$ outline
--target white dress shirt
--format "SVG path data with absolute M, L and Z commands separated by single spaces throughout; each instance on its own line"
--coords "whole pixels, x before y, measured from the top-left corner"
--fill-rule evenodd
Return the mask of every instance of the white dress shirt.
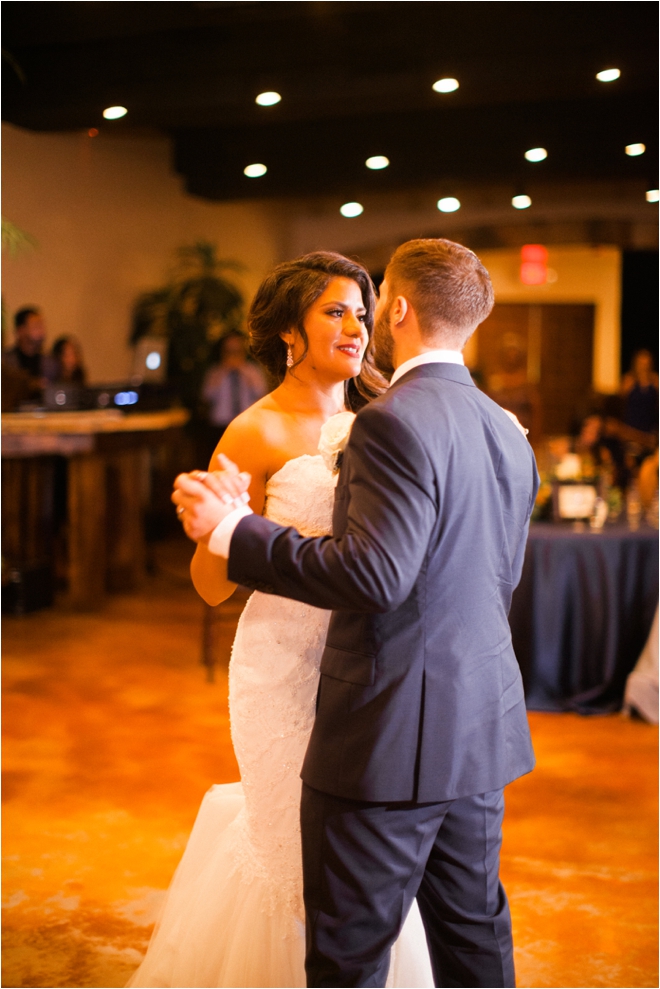
M 390 384 L 394 384 L 399 378 L 413 368 L 429 363 L 448 363 L 464 365 L 464 361 L 462 353 L 458 351 L 442 349 L 438 349 L 425 352 L 407 360 L 397 367 L 391 379 Z
M 242 505 L 231 512 L 216 526 L 211 535 L 208 546 L 209 551 L 228 560 L 231 539 L 234 531 L 241 519 L 253 512 L 247 505 Z M 448 363 L 464 365 L 462 353 L 452 350 L 438 349 L 425 352 L 403 362 L 395 371 L 391 379 L 391 385 L 408 371 L 416 367 L 429 363 Z

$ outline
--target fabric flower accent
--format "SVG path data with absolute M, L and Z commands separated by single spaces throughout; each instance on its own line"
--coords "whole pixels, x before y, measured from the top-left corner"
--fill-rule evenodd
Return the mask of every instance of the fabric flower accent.
M 321 428 L 318 450 L 322 457 L 327 468 L 333 473 L 337 473 L 340 468 L 344 452 L 356 414 L 346 411 L 331 416 Z
M 507 409 L 503 409 L 503 410 L 516 426 L 523 435 L 527 437 L 529 430 L 523 427 L 516 415 Z

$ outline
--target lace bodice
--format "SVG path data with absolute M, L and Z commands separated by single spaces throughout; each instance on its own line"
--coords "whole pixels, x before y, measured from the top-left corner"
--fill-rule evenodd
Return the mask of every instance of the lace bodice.
M 334 492 L 337 476 L 330 473 L 320 455 L 302 455 L 289 461 L 271 477 L 267 484 L 264 515 L 281 525 L 293 526 L 305 536 L 323 536 L 331 533 Z
M 237 845 L 240 868 L 245 879 L 258 876 L 270 893 L 271 909 L 276 910 L 284 897 L 294 922 L 302 923 L 300 840 L 299 824 L 300 770 L 313 723 L 321 654 L 326 636 L 330 613 L 286 598 L 255 592 L 247 603 L 238 626 L 230 667 L 230 710 L 232 737 L 240 769 L 246 805 L 235 826 L 244 831 L 244 838 Z M 293 526 L 304 535 L 317 536 L 330 534 L 336 476 L 329 471 L 320 455 L 305 455 L 288 461 L 267 483 L 264 515 L 279 524 Z

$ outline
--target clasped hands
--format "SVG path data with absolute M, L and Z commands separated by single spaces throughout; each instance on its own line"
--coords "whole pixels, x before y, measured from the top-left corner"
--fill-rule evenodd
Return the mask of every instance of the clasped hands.
M 177 507 L 177 514 L 188 537 L 194 541 L 206 544 L 217 525 L 235 509 L 244 505 L 250 500 L 247 491 L 252 476 L 246 472 L 240 472 L 237 466 L 223 454 L 218 454 L 217 458 L 222 468 L 218 471 L 194 471 L 178 475 L 174 483 L 174 489 L 171 499 Z

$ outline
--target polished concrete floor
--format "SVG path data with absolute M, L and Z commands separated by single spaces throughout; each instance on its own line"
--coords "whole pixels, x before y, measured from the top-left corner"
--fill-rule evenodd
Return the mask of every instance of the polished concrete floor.
M 200 659 L 201 605 L 186 579 L 186 544 L 160 545 L 157 571 L 138 595 L 112 597 L 100 614 L 80 615 L 56 609 L 4 622 L 4 904 L 3 987 L 122 987 L 140 959 L 165 889 L 182 851 L 202 795 L 210 784 L 238 778 L 228 732 L 226 661 L 242 600 L 228 602 L 218 624 L 218 670 L 215 683 L 207 683 Z M 509 787 L 502 870 L 512 905 L 519 987 L 658 987 L 657 954 L 656 793 L 657 729 L 616 716 L 587 719 L 569 715 L 532 714 L 530 718 L 538 759 L 537 771 Z

